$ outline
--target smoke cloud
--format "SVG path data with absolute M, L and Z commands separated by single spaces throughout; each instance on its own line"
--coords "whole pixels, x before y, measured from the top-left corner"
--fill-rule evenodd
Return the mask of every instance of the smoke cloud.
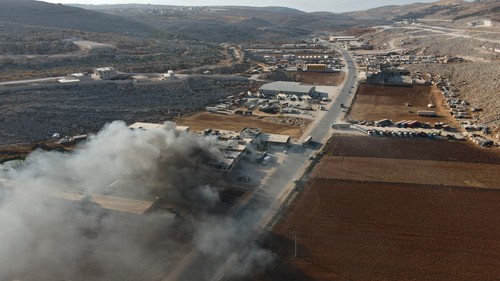
M 0 170 L 0 177 L 8 180 L 0 194 L 0 280 L 154 280 L 174 270 L 180 257 L 194 250 L 211 259 L 226 261 L 236 248 L 243 245 L 251 232 L 247 227 L 251 215 L 242 218 L 220 217 L 209 212 L 221 201 L 216 187 L 220 184 L 221 176 L 205 164 L 219 154 L 221 148 L 215 139 L 176 131 L 174 123 L 169 123 L 166 130 L 129 130 L 124 122 L 112 122 L 71 153 L 36 151 L 30 154 L 22 167 Z M 272 260 L 272 254 L 251 244 L 232 262 L 230 273 L 238 278 L 262 268 Z M 132 202 L 134 206 L 148 200 L 156 200 L 161 207 L 148 214 L 136 214 L 133 206 L 130 213 L 118 211 L 125 204 Z M 99 203 L 116 197 L 134 199 L 124 202 L 111 200 L 109 209 Z M 175 216 L 166 210 L 173 210 L 181 216 Z M 204 280 L 202 275 L 195 280 Z

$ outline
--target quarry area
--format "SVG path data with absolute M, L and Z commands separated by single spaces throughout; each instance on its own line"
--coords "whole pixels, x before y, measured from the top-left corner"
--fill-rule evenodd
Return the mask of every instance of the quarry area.
M 494 280 L 499 275 L 500 223 L 498 216 L 500 196 L 500 64 L 500 21 L 498 1 L 420 3 L 345 13 L 307 13 L 287 8 L 223 7 L 192 7 L 130 4 L 124 5 L 66 5 L 27 0 L 9 1 L 0 4 L 0 69 L 0 232 L 0 281 L 113 280 L 189 281 L 196 280 Z

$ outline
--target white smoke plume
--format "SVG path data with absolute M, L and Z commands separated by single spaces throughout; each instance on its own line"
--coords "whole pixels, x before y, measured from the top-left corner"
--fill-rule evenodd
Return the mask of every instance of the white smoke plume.
M 36 151 L 29 155 L 21 168 L 0 170 L 0 178 L 6 178 L 13 186 L 0 194 L 0 280 L 154 280 L 173 268 L 180 252 L 186 254 L 193 247 L 211 259 L 225 260 L 242 243 L 241 234 L 247 222 L 243 219 L 220 218 L 206 211 L 220 203 L 217 188 L 220 176 L 204 163 L 221 152 L 215 139 L 177 132 L 170 123 L 168 130 L 132 131 L 122 122 L 113 122 L 72 153 Z M 159 214 L 143 215 L 125 215 L 107 211 L 84 200 L 75 205 L 69 200 L 57 200 L 50 195 L 60 190 L 83 196 L 111 196 L 141 198 L 158 198 L 163 202 L 178 203 L 195 218 L 165 218 Z M 251 246 L 238 262 L 236 276 L 242 276 L 264 266 L 272 258 L 271 254 Z M 214 245 L 218 246 L 217 252 L 212 250 Z M 204 280 L 201 275 L 195 280 Z

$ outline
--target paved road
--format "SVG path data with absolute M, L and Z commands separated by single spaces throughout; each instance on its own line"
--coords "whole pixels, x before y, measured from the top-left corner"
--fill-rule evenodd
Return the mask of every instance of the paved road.
M 442 27 L 434 26 L 419 24 L 420 25 L 404 26 L 381 26 L 385 29 L 399 29 L 418 30 L 422 30 L 439 34 L 444 36 L 453 37 L 457 37 L 477 40 L 479 41 L 500 44 L 500 40 L 493 39 L 476 36 L 474 33 L 470 33 L 464 29 L 458 29 Z M 494 31 L 490 33 L 498 34 L 499 32 Z
M 300 143 L 291 145 L 284 160 L 271 176 L 251 195 L 250 199 L 243 204 L 235 207 L 232 213 L 236 220 L 244 220 L 246 227 L 239 238 L 240 247 L 236 247 L 234 252 L 224 259 L 216 261 L 210 256 L 205 256 L 199 253 L 192 253 L 181 262 L 174 272 L 162 280 L 220 280 L 232 265 L 232 261 L 236 260 L 240 257 L 247 245 L 251 244 L 276 212 L 294 187 L 293 179 L 299 179 L 308 165 L 308 156 L 315 153 L 332 134 L 331 123 L 339 119 L 342 115 L 340 104 L 349 104 L 355 92 L 353 88 L 357 86 L 357 76 L 352 58 L 345 50 L 338 49 L 343 55 L 346 61 L 347 72 L 346 79 L 336 98 L 322 117 L 314 123 L 309 133 L 314 141 L 309 146 L 304 146 Z
M 131 84 L 134 82 L 128 79 L 120 80 L 86 80 L 67 83 L 61 83 L 57 80 L 65 77 L 51 77 L 49 78 L 43 78 L 27 80 L 21 80 L 5 82 L 0 82 L 0 93 L 8 92 L 7 93 L 30 90 L 49 89 L 78 85 L 94 86 L 96 85 L 115 84 L 121 85 L 124 84 Z M 205 78 L 240 81 L 249 79 L 241 76 L 231 75 L 214 74 L 210 75 L 196 74 L 189 75 L 183 74 L 179 74 L 174 78 L 157 81 L 153 81 L 142 83 L 137 87 L 148 85 L 159 85 L 169 83 L 175 83 L 192 78 L 198 78 L 202 77 Z M 135 73 L 138 74 L 148 74 L 146 73 Z M 131 75 L 133 73 L 127 73 Z
M 40 78 L 36 79 L 20 80 L 4 82 L 0 82 L 0 86 L 5 86 L 23 84 L 31 84 L 43 82 L 56 82 L 60 79 L 65 78 L 61 76 L 62 77 L 56 77 Z

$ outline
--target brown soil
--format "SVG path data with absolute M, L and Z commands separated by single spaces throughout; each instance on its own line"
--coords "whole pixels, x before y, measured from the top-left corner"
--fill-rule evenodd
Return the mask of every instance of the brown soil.
M 368 157 L 392 159 L 426 160 L 439 161 L 448 161 L 472 163 L 500 164 L 500 151 L 497 149 L 488 149 L 480 148 L 468 142 L 462 141 L 443 141 L 420 139 L 401 139 L 361 136 L 334 135 L 332 145 L 329 149 L 327 155 L 335 156 L 360 157 Z
M 313 85 L 330 86 L 336 86 L 341 84 L 345 77 L 345 73 L 343 72 L 326 73 L 314 72 L 297 72 L 298 81 L 304 83 Z
M 375 137 L 335 135 L 332 140 L 330 149 L 315 171 L 314 176 L 319 177 L 366 181 L 374 181 L 404 183 L 438 185 L 465 186 L 480 188 L 500 188 L 500 174 L 497 172 L 500 166 L 500 150 L 482 149 L 465 142 L 456 142 L 429 140 L 377 138 Z
M 457 186 L 500 189 L 500 174 L 498 173 L 500 165 L 496 164 L 470 163 L 461 162 L 409 160 L 380 158 L 358 157 L 327 157 L 317 168 L 315 172 L 315 176 L 335 179 L 403 183 L 435 185 Z
M 274 122 L 267 121 L 267 118 L 276 118 L 274 117 L 261 117 L 237 115 L 224 115 L 205 112 L 201 112 L 190 116 L 181 118 L 175 121 L 178 125 L 189 126 L 192 131 L 201 131 L 209 128 L 214 129 L 237 131 L 239 131 L 244 127 L 254 127 L 261 128 L 263 132 L 267 133 L 284 134 L 289 135 L 293 138 L 300 138 L 305 128 L 286 124 L 278 124 Z
M 311 181 L 306 189 L 294 203 L 279 225 L 274 228 L 265 244 L 280 257 L 272 270 L 258 280 L 493 280 L 500 275 L 500 220 L 500 192 L 496 190 L 476 190 L 464 188 L 349 181 L 316 178 Z M 297 233 L 298 257 L 293 257 L 293 233 Z
M 451 117 L 443 106 L 442 98 L 438 97 L 443 95 L 434 87 L 428 86 L 387 86 L 367 84 L 365 83 L 358 87 L 354 104 L 350 111 L 348 118 L 355 120 L 368 120 L 373 121 L 386 118 L 391 119 L 395 122 L 402 120 L 417 120 L 423 122 L 445 122 L 452 123 Z M 417 115 L 417 111 L 431 110 L 436 112 L 439 117 L 422 117 Z M 430 103 L 437 105 L 439 107 L 431 108 L 426 107 Z M 406 106 L 406 102 L 412 106 Z
M 49 151 L 53 150 L 64 151 L 68 151 L 74 149 L 75 145 L 70 145 L 64 146 L 51 141 L 46 141 L 48 142 L 43 142 L 32 145 L 22 145 L 14 146 L 0 147 L 0 163 L 2 163 L 11 160 L 21 159 L 25 158 L 28 154 L 37 149 L 41 149 Z
M 500 220 L 497 214 L 500 210 L 500 190 L 457 187 L 453 183 L 464 179 L 470 181 L 461 185 L 476 186 L 479 180 L 488 187 L 498 187 L 500 156 L 496 150 L 484 150 L 463 142 L 412 140 L 350 136 L 336 136 L 311 178 L 291 204 L 263 243 L 278 256 L 274 265 L 259 280 L 493 280 L 500 275 Z M 439 183 L 416 184 L 414 177 L 426 178 L 437 180 L 448 179 Z M 297 236 L 298 256 L 294 257 L 294 232 Z M 367 177 L 365 172 L 376 169 L 378 174 Z

